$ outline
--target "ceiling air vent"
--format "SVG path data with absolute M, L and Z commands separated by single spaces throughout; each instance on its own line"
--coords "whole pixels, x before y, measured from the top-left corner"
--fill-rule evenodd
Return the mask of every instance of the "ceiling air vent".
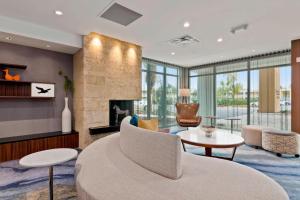
M 108 9 L 106 9 L 104 13 L 100 14 L 100 18 L 101 17 L 119 24 L 126 26 L 133 22 L 142 16 L 142 15 L 132 10 L 121 5 L 117 3 L 113 3 Z
M 169 43 L 173 45 L 180 46 L 184 46 L 189 45 L 200 42 L 199 40 L 189 35 L 185 35 L 183 36 L 169 40 Z

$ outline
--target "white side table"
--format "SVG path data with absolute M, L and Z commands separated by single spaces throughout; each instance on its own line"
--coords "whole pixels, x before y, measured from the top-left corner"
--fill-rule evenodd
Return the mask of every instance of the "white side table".
M 59 148 L 57 149 L 52 149 L 38 152 L 30 154 L 22 158 L 19 162 L 20 165 L 24 167 L 34 168 L 35 167 L 49 167 L 49 200 L 53 200 L 53 166 L 73 159 L 77 157 L 78 153 L 76 150 L 67 148 Z

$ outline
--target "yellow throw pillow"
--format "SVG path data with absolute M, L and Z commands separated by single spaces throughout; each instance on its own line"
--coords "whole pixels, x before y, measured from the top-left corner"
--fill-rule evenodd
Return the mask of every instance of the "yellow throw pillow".
M 154 131 L 158 131 L 159 130 L 158 127 L 158 119 L 145 120 L 139 119 L 138 122 L 138 127 Z

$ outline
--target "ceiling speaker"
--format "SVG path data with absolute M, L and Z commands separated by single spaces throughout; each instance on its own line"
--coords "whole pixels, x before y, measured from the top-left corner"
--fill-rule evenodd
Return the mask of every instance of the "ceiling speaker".
M 102 14 L 99 16 L 101 17 L 119 24 L 126 26 L 133 22 L 142 16 L 142 15 L 132 10 L 117 3 L 114 3 Z

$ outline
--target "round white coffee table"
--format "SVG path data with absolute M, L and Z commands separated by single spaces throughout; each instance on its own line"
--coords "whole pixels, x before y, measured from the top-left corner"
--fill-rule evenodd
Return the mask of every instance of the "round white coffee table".
M 57 148 L 59 149 L 54 149 L 46 150 L 34 153 L 33 153 L 22 158 L 19 162 L 20 165 L 24 167 L 28 167 L 32 168 L 37 167 L 49 167 L 49 200 L 53 200 L 53 166 L 73 159 L 77 157 L 78 153 L 76 150 L 67 148 Z
M 212 148 L 233 148 L 232 158 L 219 157 L 216 158 L 220 158 L 229 160 L 233 160 L 236 150 L 236 148 L 244 143 L 244 139 L 240 136 L 228 133 L 219 129 L 216 129 L 213 133 L 211 137 L 207 137 L 205 136 L 205 132 L 199 128 L 200 129 L 196 128 L 198 129 L 194 129 L 180 132 L 178 134 L 181 138 L 184 150 L 185 150 L 185 145 L 183 144 L 188 144 L 196 146 L 204 147 L 205 149 L 205 155 L 211 157 L 212 157 Z

